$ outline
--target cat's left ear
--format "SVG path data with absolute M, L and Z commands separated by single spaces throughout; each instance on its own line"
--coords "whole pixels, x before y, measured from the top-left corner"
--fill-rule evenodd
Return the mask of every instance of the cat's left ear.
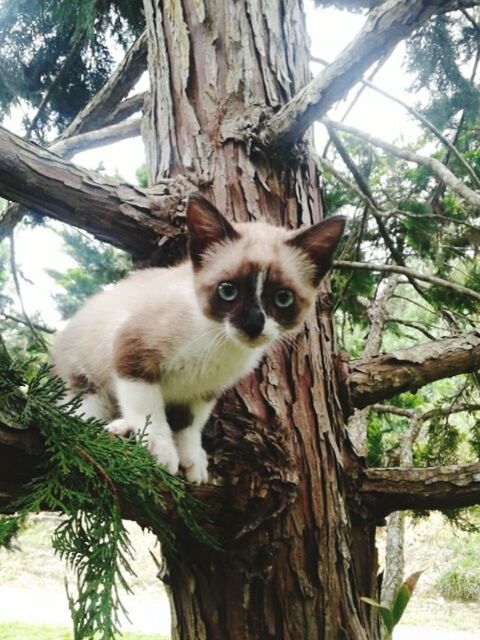
M 201 195 L 196 194 L 189 197 L 186 209 L 187 226 L 189 233 L 189 251 L 192 261 L 195 266 L 199 266 L 201 263 L 202 256 L 213 244 L 238 239 L 240 235 L 214 205 Z
M 346 217 L 337 215 L 339 216 L 333 216 L 319 223 L 300 231 L 287 241 L 288 244 L 301 250 L 305 253 L 315 265 L 316 269 L 315 274 L 315 284 L 317 285 L 331 267 L 333 254 L 337 245 L 343 234 L 346 221 Z

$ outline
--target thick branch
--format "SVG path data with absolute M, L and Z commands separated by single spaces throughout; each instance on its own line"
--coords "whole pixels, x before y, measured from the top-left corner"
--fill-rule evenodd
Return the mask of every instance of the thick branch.
M 465 507 L 480 503 L 480 463 L 466 465 L 454 465 L 442 467 L 420 468 L 402 468 L 368 469 L 364 470 L 357 488 L 360 498 L 367 510 L 378 518 L 382 518 L 395 511 L 413 509 L 426 510 Z
M 295 143 L 316 120 L 324 116 L 332 105 L 344 96 L 360 79 L 364 73 L 375 61 L 389 53 L 397 44 L 425 22 L 436 12 L 451 5 L 451 0 L 391 0 L 383 3 L 369 14 L 367 21 L 357 37 L 338 57 L 335 61 L 320 73 L 283 107 L 274 115 L 267 120 L 260 131 L 259 136 L 263 143 L 272 146 L 287 146 Z
M 137 258 L 149 255 L 158 246 L 162 236 L 173 237 L 181 234 L 181 226 L 175 222 L 175 214 L 182 205 L 182 199 L 195 188 L 182 178 L 165 180 L 148 190 L 115 180 L 81 168 L 5 130 L 0 128 L 0 194 L 5 198 L 15 201 L 44 215 L 55 218 L 88 231 L 100 239 L 125 249 Z
M 480 331 L 472 331 L 456 337 L 427 342 L 416 346 L 369 358 L 353 360 L 344 364 L 347 370 L 343 372 L 345 399 L 351 407 L 360 408 L 371 405 L 405 391 L 414 391 L 427 384 L 437 380 L 480 369 Z

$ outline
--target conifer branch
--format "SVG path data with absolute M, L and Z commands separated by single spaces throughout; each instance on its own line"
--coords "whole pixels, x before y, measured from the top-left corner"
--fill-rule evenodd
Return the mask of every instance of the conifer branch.
M 101 147 L 126 139 L 139 136 L 140 132 L 141 118 L 137 118 L 83 133 L 73 136 L 52 144 L 48 149 L 68 159 L 80 151 Z
M 5 130 L 0 127 L 0 194 L 7 199 L 13 200 L 46 216 L 55 218 L 88 231 L 99 239 L 129 251 L 134 257 L 140 258 L 156 252 L 162 237 L 171 238 L 179 236 L 183 233 L 181 221 L 177 216 L 184 206 L 184 200 L 189 193 L 196 191 L 196 187 L 183 178 L 166 179 L 149 189 L 134 186 L 79 167 Z
M 102 88 L 77 115 L 70 124 L 55 141 L 56 142 L 84 132 L 100 128 L 104 125 L 104 121 L 109 117 L 134 86 L 146 68 L 147 44 L 146 33 L 139 36 L 115 71 Z
M 39 106 L 35 115 L 27 128 L 26 137 L 29 138 L 31 134 L 36 128 L 39 120 L 43 114 L 53 94 L 69 70 L 74 59 L 82 46 L 86 32 L 84 28 L 77 36 L 73 44 L 71 49 L 62 64 L 57 74 L 48 88 Z
M 378 403 L 405 391 L 415 392 L 424 385 L 447 377 L 479 371 L 480 367 L 480 332 L 476 330 L 453 337 L 426 342 L 406 349 L 401 349 L 376 356 L 349 361 L 341 357 L 338 364 L 339 378 L 342 385 L 344 411 L 348 415 L 356 408 L 361 408 Z

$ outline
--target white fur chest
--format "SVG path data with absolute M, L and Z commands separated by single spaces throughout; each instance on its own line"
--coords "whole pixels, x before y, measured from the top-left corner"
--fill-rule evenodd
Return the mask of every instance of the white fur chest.
M 223 326 L 214 323 L 204 331 L 199 331 L 186 343 L 180 347 L 164 372 L 160 383 L 165 401 L 177 401 L 198 398 L 217 394 L 230 387 L 239 379 L 253 370 L 264 353 L 265 347 L 250 348 L 239 344 L 228 337 Z

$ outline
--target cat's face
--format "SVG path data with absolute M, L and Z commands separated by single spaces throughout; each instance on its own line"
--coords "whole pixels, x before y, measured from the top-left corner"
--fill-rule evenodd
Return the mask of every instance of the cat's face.
M 226 334 L 241 343 L 253 347 L 271 343 L 286 332 L 299 328 L 314 301 L 318 284 L 329 268 L 334 250 L 343 233 L 344 221 L 343 217 L 333 217 L 319 224 L 301 231 L 291 231 L 263 223 L 230 224 L 211 203 L 196 195 L 187 205 L 187 221 L 190 239 L 190 256 L 194 266 L 196 291 L 202 311 L 208 317 L 224 325 Z

